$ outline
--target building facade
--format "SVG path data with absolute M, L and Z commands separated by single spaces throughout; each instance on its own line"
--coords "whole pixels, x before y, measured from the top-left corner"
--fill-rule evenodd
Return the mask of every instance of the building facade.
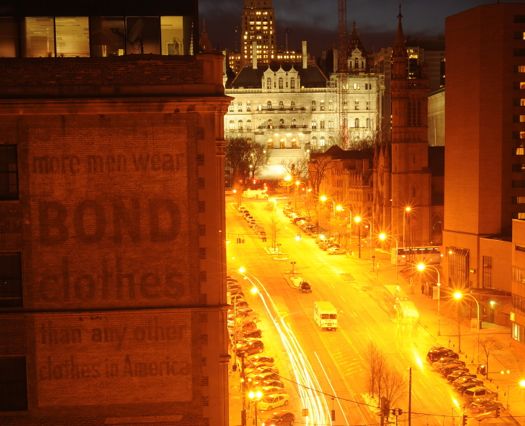
M 114 2 L 84 8 L 83 4 L 16 2 L 2 21 L 14 24 L 18 37 L 2 44 L 20 57 L 0 59 L 0 277 L 0 343 L 0 424 L 5 425 L 228 425 L 228 350 L 226 322 L 223 155 L 223 116 L 228 104 L 222 84 L 222 56 L 214 54 L 176 55 L 171 47 L 164 51 L 162 16 L 181 17 L 181 34 L 190 35 L 197 22 L 196 2 L 186 2 L 184 6 Z M 128 54 L 129 31 L 121 44 L 91 50 L 101 20 L 89 14 L 96 10 L 102 16 L 122 16 L 114 22 L 101 21 L 108 34 L 132 17 L 145 16 L 160 37 L 157 54 Z M 83 57 L 65 57 L 81 45 L 90 46 Z M 54 45 L 43 36 L 50 24 L 55 30 Z M 143 36 L 138 50 L 145 53 L 152 39 Z M 191 43 L 184 37 L 181 43 L 189 49 Z M 87 21 L 89 31 L 78 23 Z
M 399 13 L 397 35 L 392 51 L 390 82 L 390 97 L 391 123 L 390 138 L 386 138 L 383 143 L 377 146 L 375 164 L 376 176 L 374 190 L 374 216 L 378 222 L 378 228 L 388 231 L 399 247 L 428 245 L 431 240 L 432 216 L 431 186 L 432 180 L 428 162 L 427 115 L 428 82 L 423 75 L 416 75 L 409 73 L 408 53 L 402 27 L 402 17 Z
M 446 21 L 446 129 L 445 216 L 444 242 L 446 257 L 445 282 L 447 286 L 468 288 L 479 297 L 483 317 L 491 312 L 489 298 L 509 296 L 496 305 L 496 317 L 506 316 L 506 322 L 512 324 L 514 337 L 523 341 L 523 306 L 517 302 L 510 305 L 510 293 L 523 294 L 522 283 L 511 278 L 511 263 L 521 258 L 513 252 L 519 248 L 522 240 L 513 245 L 513 222 L 525 219 L 525 126 L 524 104 L 525 73 L 525 4 L 500 4 L 477 7 L 449 17 Z
M 372 142 L 377 137 L 381 114 L 381 98 L 383 94 L 383 80 L 381 75 L 366 73 L 349 74 L 343 91 L 338 88 L 339 81 L 335 76 L 327 77 L 315 64 L 307 60 L 306 42 L 303 42 L 303 53 L 302 62 L 291 63 L 287 62 L 261 65 L 254 60 L 251 66 L 243 68 L 233 81 L 227 82 L 225 93 L 233 98 L 225 118 L 225 134 L 227 139 L 242 137 L 263 145 L 267 150 L 270 164 L 285 165 L 307 160 L 310 152 L 323 151 L 330 147 L 339 143 L 341 135 L 340 123 L 343 110 L 346 118 L 347 130 L 351 144 L 355 146 L 363 142 Z
M 255 54 L 263 63 L 269 63 L 276 59 L 276 38 L 273 2 L 272 0 L 244 0 L 244 4 L 241 23 L 241 65 L 249 64 L 254 54 L 253 50 L 255 45 Z

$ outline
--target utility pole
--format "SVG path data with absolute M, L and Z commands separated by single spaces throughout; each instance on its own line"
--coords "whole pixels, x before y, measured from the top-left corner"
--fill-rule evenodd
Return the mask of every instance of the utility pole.
M 411 426 L 411 416 L 412 396 L 412 370 L 410 366 L 409 371 L 409 384 L 408 403 L 408 426 Z
M 241 426 L 246 426 L 246 420 L 247 422 L 246 413 L 246 394 L 245 373 L 245 362 L 244 364 L 245 355 L 243 351 L 241 354 L 241 384 L 242 400 L 241 421 Z

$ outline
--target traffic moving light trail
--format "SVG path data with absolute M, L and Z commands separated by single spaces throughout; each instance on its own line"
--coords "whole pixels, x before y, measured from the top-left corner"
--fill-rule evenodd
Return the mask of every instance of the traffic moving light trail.
M 266 312 L 281 340 L 284 349 L 289 359 L 294 379 L 281 377 L 286 380 L 291 380 L 295 382 L 301 403 L 301 407 L 307 410 L 308 414 L 304 419 L 306 425 L 332 425 L 331 414 L 325 395 L 321 390 L 321 386 L 307 357 L 303 349 L 297 339 L 293 331 L 285 321 L 285 316 L 280 314 L 272 297 L 263 284 L 254 275 L 244 275 L 250 283 L 255 287 Z

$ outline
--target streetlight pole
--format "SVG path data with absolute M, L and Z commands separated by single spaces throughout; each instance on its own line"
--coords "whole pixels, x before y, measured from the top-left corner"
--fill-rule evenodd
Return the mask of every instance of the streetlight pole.
M 403 248 L 406 248 L 406 227 L 407 213 L 408 215 L 411 211 L 413 209 L 409 206 L 405 206 L 403 210 L 403 214 L 402 231 L 402 238 Z
M 441 320 L 440 307 L 441 292 L 440 289 L 441 287 L 440 272 L 438 268 L 432 265 L 427 265 L 422 262 L 421 262 L 417 264 L 417 269 L 421 272 L 425 270 L 426 268 L 430 268 L 436 271 L 437 275 L 437 285 L 438 291 L 437 298 L 438 320 L 438 331 L 437 333 L 439 337 L 441 334 L 440 324 Z
M 254 426 L 258 426 L 258 409 L 257 405 L 258 401 L 262 398 L 263 394 L 260 390 L 256 390 L 258 391 L 250 391 L 248 395 L 249 399 L 254 402 Z
M 481 327 L 480 318 L 480 305 L 478 301 L 472 294 L 468 293 L 464 294 L 460 291 L 456 291 L 453 295 L 454 297 L 457 301 L 461 300 L 464 296 L 467 296 L 472 298 L 476 304 L 477 312 L 477 359 L 479 363 L 479 357 L 480 335 L 480 331 Z M 459 321 L 459 304 L 458 306 L 458 323 Z
M 358 257 L 361 258 L 361 223 L 362 219 L 361 216 L 358 215 L 354 217 L 354 221 L 358 226 Z

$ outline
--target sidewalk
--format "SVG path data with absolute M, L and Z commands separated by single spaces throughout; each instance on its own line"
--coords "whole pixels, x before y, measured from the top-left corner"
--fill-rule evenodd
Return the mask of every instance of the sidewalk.
M 435 340 L 435 344 L 449 347 L 460 354 L 461 359 L 466 362 L 472 372 L 476 372 L 479 365 L 488 364 L 488 379 L 481 377 L 487 387 L 498 393 L 498 399 L 508 411 L 501 416 L 511 415 L 518 424 L 525 425 L 525 389 L 519 387 L 519 381 L 525 379 L 525 346 L 511 339 L 510 328 L 482 321 L 482 326 L 478 333 L 476 325 L 467 319 L 462 319 L 458 328 L 456 302 L 442 298 L 440 302 L 440 313 L 438 317 L 438 302 L 431 297 L 422 293 L 418 285 L 410 286 L 404 274 L 400 273 L 398 282 L 420 310 L 421 316 L 420 324 Z

